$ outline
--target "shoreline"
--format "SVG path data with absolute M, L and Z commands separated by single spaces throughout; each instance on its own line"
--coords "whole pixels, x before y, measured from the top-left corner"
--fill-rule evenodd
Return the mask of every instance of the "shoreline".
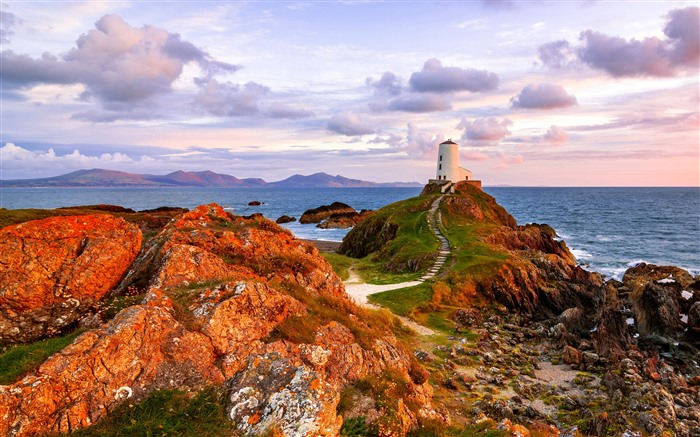
M 336 252 L 342 243 L 340 242 L 326 240 L 304 239 L 299 239 L 302 241 L 315 246 L 320 252 Z

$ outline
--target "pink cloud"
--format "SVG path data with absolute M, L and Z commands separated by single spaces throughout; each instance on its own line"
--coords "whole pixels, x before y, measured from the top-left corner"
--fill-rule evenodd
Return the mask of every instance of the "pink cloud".
M 214 60 L 205 52 L 184 40 L 178 34 L 148 25 L 139 28 L 131 26 L 120 17 L 112 14 L 103 16 L 95 24 L 95 28 L 77 38 L 76 46 L 61 58 L 46 53 L 38 59 L 4 50 L 1 55 L 0 70 L 5 88 L 25 90 L 41 84 L 81 84 L 85 86 L 84 99 L 95 98 L 102 103 L 104 108 L 113 111 L 129 111 L 135 101 L 141 103 L 155 96 L 171 92 L 172 83 L 179 78 L 185 65 L 193 61 L 210 73 L 236 71 L 239 67 Z
M 555 145 L 562 145 L 568 143 L 568 135 L 564 129 L 558 126 L 552 125 L 548 131 L 544 134 L 543 139 L 548 142 Z
M 337 114 L 330 118 L 327 123 L 327 130 L 347 136 L 360 136 L 375 133 L 377 129 L 373 123 L 366 119 L 356 114 L 346 112 L 344 113 Z
M 491 158 L 487 155 L 481 152 L 477 151 L 467 151 L 465 152 L 461 152 L 460 154 L 462 158 L 466 161 L 485 161 L 490 159 Z
M 673 10 L 667 15 L 667 22 L 663 30 L 665 38 L 649 37 L 641 39 L 628 39 L 609 35 L 589 29 L 582 32 L 580 38 L 584 45 L 577 48 L 572 47 L 567 41 L 557 41 L 540 46 L 539 55 L 542 62 L 552 68 L 561 68 L 570 66 L 576 58 L 593 68 L 600 69 L 615 77 L 626 77 L 641 76 L 664 77 L 673 76 L 686 72 L 697 71 L 700 58 L 700 8 L 696 6 Z
M 422 71 L 413 73 L 409 81 L 412 89 L 421 92 L 433 92 L 440 93 L 461 91 L 480 92 L 493 90 L 497 88 L 499 83 L 499 78 L 497 74 L 483 70 L 470 69 L 464 69 L 457 67 L 443 67 L 442 63 L 437 59 L 431 59 L 425 62 Z
M 478 118 L 470 121 L 464 117 L 456 127 L 463 130 L 462 139 L 478 142 L 488 142 L 493 143 L 499 141 L 512 134 L 507 128 L 512 125 L 512 121 L 508 119 L 498 120 L 494 118 Z
M 577 104 L 577 99 L 572 95 L 568 94 L 562 86 L 552 83 L 538 83 L 540 84 L 531 83 L 526 86 L 519 94 L 511 99 L 512 106 L 515 108 L 540 109 L 551 109 L 569 107 Z

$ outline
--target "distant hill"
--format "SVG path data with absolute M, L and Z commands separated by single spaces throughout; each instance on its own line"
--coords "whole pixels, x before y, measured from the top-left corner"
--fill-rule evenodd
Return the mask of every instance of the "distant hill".
M 419 187 L 424 185 L 415 182 L 405 183 L 401 182 L 387 183 L 378 183 L 354 179 L 350 179 L 339 175 L 333 176 L 322 172 L 306 176 L 297 174 L 283 180 L 269 183 L 268 186 L 273 187 L 317 188 L 324 187 Z
M 259 178 L 250 178 L 240 179 L 230 175 L 216 173 L 211 171 L 192 172 L 184 171 L 177 171 L 164 175 L 139 174 L 100 169 L 80 170 L 63 175 L 49 178 L 32 179 L 0 180 L 0 186 L 5 187 L 177 187 L 209 187 L 232 188 L 309 188 L 332 187 L 418 187 L 423 185 L 418 183 L 377 183 L 347 178 L 338 175 L 334 176 L 324 173 L 318 173 L 307 176 L 297 174 L 281 181 L 269 183 Z

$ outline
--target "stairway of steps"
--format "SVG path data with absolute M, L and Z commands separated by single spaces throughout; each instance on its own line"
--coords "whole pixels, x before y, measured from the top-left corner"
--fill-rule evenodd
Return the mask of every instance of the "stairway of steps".
M 418 280 L 424 281 L 432 278 L 440 271 L 451 252 L 449 241 L 442 233 L 438 225 L 441 221 L 441 213 L 438 209 L 443 196 L 440 196 L 433 202 L 427 216 L 428 226 L 438 239 L 440 243 L 440 247 L 438 251 L 438 255 L 432 267 Z

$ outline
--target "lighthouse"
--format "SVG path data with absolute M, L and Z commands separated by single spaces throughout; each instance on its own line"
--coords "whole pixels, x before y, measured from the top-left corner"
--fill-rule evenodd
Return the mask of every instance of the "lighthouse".
M 461 181 L 473 179 L 472 172 L 459 166 L 459 149 L 458 144 L 449 139 L 441 143 L 438 146 L 437 166 L 436 179 L 439 181 L 449 181 L 455 183 Z

